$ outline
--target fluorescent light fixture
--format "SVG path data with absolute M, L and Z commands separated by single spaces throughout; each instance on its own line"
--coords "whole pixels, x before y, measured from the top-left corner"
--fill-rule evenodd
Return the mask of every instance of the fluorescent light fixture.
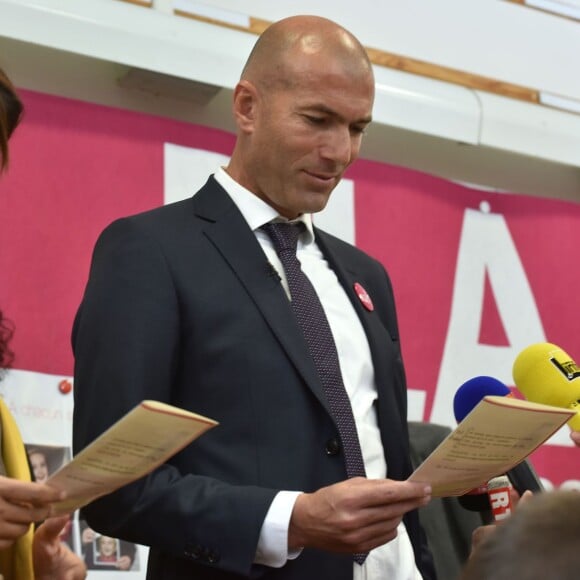
M 580 20 L 580 3 L 576 0 L 526 0 L 525 2 L 528 6 L 567 17 L 578 20 Z
M 461 86 L 413 74 L 378 66 L 374 66 L 376 92 L 372 119 L 378 123 L 446 138 L 465 143 L 478 144 L 481 119 L 481 110 L 478 99 L 473 91 Z
M 575 99 L 541 91 L 539 94 L 540 103 L 547 106 L 575 113 L 580 114 L 580 100 Z

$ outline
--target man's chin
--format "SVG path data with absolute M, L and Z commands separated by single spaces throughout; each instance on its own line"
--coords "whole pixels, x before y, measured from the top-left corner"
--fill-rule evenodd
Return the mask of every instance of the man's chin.
M 330 192 L 324 194 L 317 193 L 309 195 L 309 200 L 308 207 L 301 213 L 317 213 L 325 209 L 329 200 L 330 196 Z

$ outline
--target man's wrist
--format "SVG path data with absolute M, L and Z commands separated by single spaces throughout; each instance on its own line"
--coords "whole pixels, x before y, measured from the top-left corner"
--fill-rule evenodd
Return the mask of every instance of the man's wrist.
M 289 559 L 294 559 L 300 554 L 301 550 L 289 550 L 288 537 L 290 522 L 296 499 L 301 496 L 301 492 L 280 491 L 274 498 L 263 523 L 258 542 L 254 563 L 277 568 L 284 566 Z
M 288 532 L 288 550 L 291 551 L 301 550 L 305 547 L 306 539 L 303 529 L 303 525 L 305 510 L 305 504 L 307 501 L 307 494 L 303 493 L 296 498 L 289 523 Z

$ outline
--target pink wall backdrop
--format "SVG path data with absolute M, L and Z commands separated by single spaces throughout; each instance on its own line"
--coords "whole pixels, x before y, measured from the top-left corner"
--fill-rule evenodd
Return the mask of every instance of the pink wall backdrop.
M 388 165 L 360 160 L 350 169 L 349 176 L 356 181 L 356 244 L 384 263 L 392 278 L 397 298 L 400 327 L 410 387 L 427 388 L 435 386 L 449 320 L 457 256 L 465 208 L 478 210 L 482 199 L 489 203 L 493 212 L 504 216 L 518 251 L 534 296 L 548 341 L 558 344 L 576 360 L 580 360 L 580 337 L 577 312 L 580 307 L 580 295 L 576 289 L 580 276 L 576 267 L 580 245 L 580 204 L 521 195 L 478 191 L 421 173 Z M 487 282 L 479 341 L 483 344 L 504 346 L 508 344 L 504 327 L 498 313 L 491 288 Z
M 3 218 L 0 230 L 0 266 L 3 282 L 0 288 L 0 306 L 18 324 L 13 346 L 18 356 L 15 367 L 56 374 L 71 374 L 73 366 L 69 337 L 73 318 L 84 289 L 93 247 L 99 233 L 111 220 L 163 204 L 163 141 L 226 153 L 230 152 L 233 141 L 231 136 L 221 132 L 129 112 L 26 91 L 22 91 L 26 112 L 23 122 L 13 137 L 9 174 L 0 182 L 0 214 Z
M 163 204 L 163 146 L 165 142 L 229 154 L 233 145 L 233 136 L 217 130 L 22 90 L 26 108 L 25 120 L 13 138 L 11 170 L 0 182 L 0 306 L 17 325 L 13 346 L 17 354 L 15 368 L 53 374 L 72 375 L 73 362 L 69 339 L 73 318 L 85 285 L 92 249 L 99 232 L 113 219 Z M 426 416 L 428 420 L 448 329 L 458 249 L 465 208 L 478 209 L 483 197 L 505 218 L 529 280 L 548 341 L 558 344 L 579 360 L 580 338 L 576 313 L 580 312 L 579 271 L 574 266 L 580 246 L 580 205 L 513 194 L 487 194 L 414 171 L 369 161 L 358 161 L 347 176 L 355 181 L 356 243 L 385 264 L 392 278 L 397 298 L 401 335 L 410 387 L 427 392 Z M 539 473 L 556 483 L 580 477 L 577 449 L 554 446 L 542 448 L 532 457 Z M 479 342 L 503 347 L 509 343 L 488 281 L 486 287 Z

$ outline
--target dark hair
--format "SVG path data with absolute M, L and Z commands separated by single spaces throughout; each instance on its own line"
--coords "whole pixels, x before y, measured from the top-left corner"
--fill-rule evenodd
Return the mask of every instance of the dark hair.
M 578 579 L 577 551 L 580 534 L 580 493 L 576 490 L 556 490 L 535 495 L 524 503 L 476 548 L 463 571 L 460 580 L 511 580 L 518 578 L 529 580 L 543 580 L 547 578 L 556 578 L 560 580 L 574 580 Z
M 14 327 L 11 321 L 5 318 L 1 310 L 0 311 L 0 378 L 2 378 L 2 370 L 10 367 L 14 359 L 14 355 L 8 346 L 14 332 Z
M 8 141 L 19 122 L 22 116 L 23 106 L 16 93 L 13 85 L 2 69 L 0 69 L 0 172 L 8 166 Z M 0 380 L 2 377 L 2 371 L 10 367 L 14 359 L 14 355 L 8 346 L 14 332 L 14 327 L 11 321 L 5 318 L 0 309 Z
M 16 93 L 13 85 L 2 69 L 0 69 L 0 172 L 7 167 L 9 158 L 8 145 L 8 141 L 13 132 L 20 121 L 23 110 L 23 105 Z

